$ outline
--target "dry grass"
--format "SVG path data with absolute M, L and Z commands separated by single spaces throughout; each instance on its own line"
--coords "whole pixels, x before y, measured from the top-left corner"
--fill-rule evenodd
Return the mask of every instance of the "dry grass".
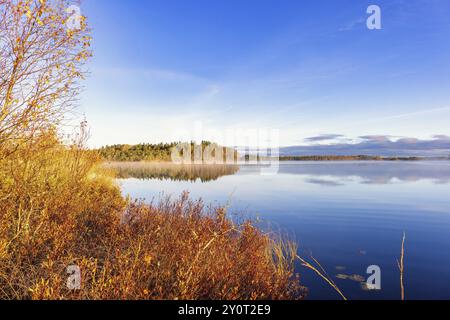
M 237 226 L 225 217 L 225 212 L 220 208 L 206 211 L 202 203 L 190 201 L 186 193 L 179 200 L 173 201 L 167 199 L 155 206 L 132 204 L 126 213 L 126 222 L 115 235 L 114 244 L 123 250 L 109 252 L 103 267 L 104 277 L 110 282 L 104 290 L 100 290 L 100 298 L 143 299 L 288 299 L 300 297 L 301 292 L 293 273 L 294 257 L 271 239 L 247 222 Z M 92 292 L 99 292 L 94 286 Z M 126 286 L 119 286 L 120 283 L 126 283 Z
M 296 246 L 286 241 L 276 241 L 253 226 L 251 222 L 235 223 L 228 219 L 224 208 L 205 208 L 202 202 L 189 200 L 186 194 L 176 200 L 166 199 L 154 205 L 125 201 L 111 176 L 101 166 L 96 155 L 76 147 L 64 148 L 51 136 L 44 136 L 0 161 L 0 299 L 296 299 L 302 297 L 303 291 L 294 272 Z M 68 291 L 66 268 L 70 265 L 80 266 L 82 273 L 82 289 L 77 291 Z
M 397 261 L 400 273 L 400 282 L 401 296 L 401 300 L 404 301 L 405 299 L 405 295 L 404 276 L 404 263 L 405 249 L 406 233 L 403 234 L 401 250 L 400 259 L 401 260 Z
M 326 271 L 318 261 L 313 257 L 310 258 L 315 262 L 316 266 L 315 266 L 308 262 L 304 259 L 297 255 L 297 260 L 298 258 L 302 266 L 307 268 L 313 271 L 321 278 L 325 281 L 341 296 L 343 300 L 347 300 L 346 296 L 342 292 L 337 285 L 327 273 Z

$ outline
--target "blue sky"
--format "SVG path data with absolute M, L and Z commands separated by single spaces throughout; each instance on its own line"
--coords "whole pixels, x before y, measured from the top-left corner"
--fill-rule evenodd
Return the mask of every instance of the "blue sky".
M 82 96 L 80 108 L 90 122 L 93 146 L 109 144 L 170 141 L 176 138 L 188 138 L 196 123 L 201 122 L 204 130 L 214 129 L 222 132 L 231 128 L 271 128 L 280 130 L 280 142 L 283 146 L 311 144 L 312 140 L 306 138 L 332 134 L 336 139 L 319 141 L 325 143 L 356 141 L 362 136 L 384 136 L 429 139 L 436 135 L 450 135 L 450 2 L 446 0 L 371 0 L 306 0 L 280 1 L 258 0 L 85 0 L 81 11 L 89 17 L 94 39 L 94 57 L 89 66 L 91 73 Z M 379 5 L 382 11 L 382 30 L 367 30 L 367 7 L 371 4 Z

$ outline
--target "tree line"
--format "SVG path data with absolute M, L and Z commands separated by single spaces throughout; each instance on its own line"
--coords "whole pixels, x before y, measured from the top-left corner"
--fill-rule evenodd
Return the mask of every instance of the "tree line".
M 170 162 L 172 159 L 172 153 L 175 148 L 180 145 L 186 145 L 186 143 L 176 142 L 174 143 L 166 143 L 154 144 L 146 143 L 134 145 L 122 144 L 101 147 L 100 149 L 96 150 L 105 161 L 117 161 L 121 162 L 128 161 L 132 162 L 143 161 L 151 161 Z M 237 152 L 232 148 L 223 147 L 209 141 L 202 141 L 199 145 L 194 142 L 187 143 L 190 147 L 191 155 L 191 159 L 194 160 L 195 150 L 201 147 L 202 153 L 201 158 L 203 161 L 207 147 L 214 147 L 217 149 L 221 149 L 225 161 L 226 156 L 232 153 L 234 154 L 233 159 L 237 160 Z M 215 155 L 213 151 L 213 156 Z
M 446 160 L 449 158 L 441 157 L 435 157 L 431 158 L 411 156 L 411 157 L 392 157 L 379 156 L 357 155 L 307 155 L 303 156 L 280 156 L 279 159 L 281 161 L 409 161 L 432 160 Z M 245 161 L 253 160 L 262 161 L 268 161 L 274 159 L 270 157 L 254 156 L 245 155 Z

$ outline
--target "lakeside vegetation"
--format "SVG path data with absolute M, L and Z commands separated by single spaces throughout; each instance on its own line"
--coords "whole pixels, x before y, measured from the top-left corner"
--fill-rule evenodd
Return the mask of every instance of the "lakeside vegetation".
M 62 139 L 59 131 L 68 112 L 74 107 L 80 87 L 80 81 L 85 77 L 84 64 L 91 55 L 89 30 L 85 16 L 81 18 L 80 29 L 67 29 L 69 2 L 64 0 L 46 1 L 31 0 L 19 1 L 0 1 L 0 48 L 1 52 L 0 91 L 0 299 L 273 299 L 300 299 L 306 294 L 294 272 L 296 245 L 262 232 L 250 221 L 235 223 L 229 218 L 224 208 L 206 208 L 201 201 L 192 201 L 186 193 L 178 199 L 164 199 L 158 204 L 150 205 L 123 198 L 111 171 L 103 166 L 99 153 L 86 149 L 87 125 L 84 121 L 69 143 Z M 67 288 L 67 269 L 70 265 L 80 267 L 82 284 L 79 291 Z M 155 150 L 157 157 L 164 158 L 166 154 L 163 147 Z M 123 159 L 139 153 L 126 151 Z M 122 158 L 121 152 L 112 156 Z
M 112 177 L 93 153 L 75 147 L 68 148 L 58 144 L 48 145 L 48 137 L 42 137 L 40 150 L 17 167 L 25 158 L 22 151 L 0 163 L 2 183 L 0 207 L 0 298 L 5 299 L 287 299 L 302 298 L 303 291 L 293 273 L 296 248 L 292 243 L 276 241 L 259 230 L 249 221 L 239 224 L 232 223 L 223 208 L 205 209 L 202 202 L 189 200 L 187 195 L 175 200 L 166 199 L 154 205 L 125 201 Z M 68 290 L 66 268 L 72 265 L 81 267 L 83 283 L 81 290 L 74 291 Z M 8 171 L 14 166 L 14 172 Z
M 205 161 L 205 155 L 210 149 L 213 156 L 215 155 L 215 150 L 221 150 L 224 162 L 228 156 L 236 161 L 238 158 L 238 153 L 233 148 L 229 148 L 207 141 L 202 141 L 199 145 L 193 142 L 187 143 L 176 142 L 174 143 L 147 144 L 127 145 L 122 144 L 102 147 L 96 150 L 105 161 L 138 162 L 138 161 L 159 162 L 172 162 L 172 154 L 177 146 L 188 146 L 191 153 L 191 159 L 193 162 L 197 152 L 201 151 L 201 157 L 197 158 Z M 182 156 L 184 152 L 180 151 L 178 155 Z
M 154 161 L 167 162 L 171 161 L 171 157 L 172 149 L 178 144 L 174 143 L 166 144 L 160 143 L 162 144 L 150 144 L 128 145 L 118 145 L 106 146 L 101 148 L 97 150 L 102 158 L 107 161 Z

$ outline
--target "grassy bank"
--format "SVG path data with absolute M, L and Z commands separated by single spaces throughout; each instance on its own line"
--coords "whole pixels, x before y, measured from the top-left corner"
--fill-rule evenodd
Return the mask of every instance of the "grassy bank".
M 302 297 L 303 292 L 293 271 L 296 248 L 292 243 L 276 241 L 253 226 L 251 222 L 236 224 L 227 218 L 223 208 L 206 209 L 203 203 L 189 200 L 186 194 L 175 200 L 166 199 L 157 204 L 149 205 L 128 201 L 122 197 L 110 171 L 102 166 L 99 156 L 74 144 L 70 147 L 62 146 L 53 136 L 43 136 L 37 140 L 20 148 L 12 156 L 4 157 L 0 162 L 1 187 L 0 192 L 0 299 L 292 299 Z M 66 268 L 71 265 L 80 266 L 82 273 L 82 290 L 71 291 L 66 288 L 67 277 Z
M 83 121 L 79 131 L 74 134 L 71 142 L 63 142 L 59 135 L 77 103 L 82 81 L 87 74 L 85 63 L 92 55 L 90 30 L 85 16 L 77 16 L 77 27 L 70 24 L 73 12 L 67 9 L 73 4 L 68 0 L 38 1 L 0 0 L 0 34 L 1 38 L 0 99 L 0 299 L 299 299 L 303 292 L 293 272 L 296 247 L 290 243 L 275 241 L 248 222 L 235 224 L 227 218 L 223 209 L 205 209 L 202 203 L 190 201 L 186 195 L 177 200 L 166 200 L 154 205 L 135 203 L 123 198 L 111 171 L 102 166 L 101 157 L 111 157 L 115 160 L 168 160 L 170 145 L 115 146 L 95 152 L 85 148 L 88 135 L 87 124 Z M 81 272 L 81 288 L 69 291 L 67 269 L 75 265 Z M 203 142 L 201 148 L 212 153 L 225 149 Z

